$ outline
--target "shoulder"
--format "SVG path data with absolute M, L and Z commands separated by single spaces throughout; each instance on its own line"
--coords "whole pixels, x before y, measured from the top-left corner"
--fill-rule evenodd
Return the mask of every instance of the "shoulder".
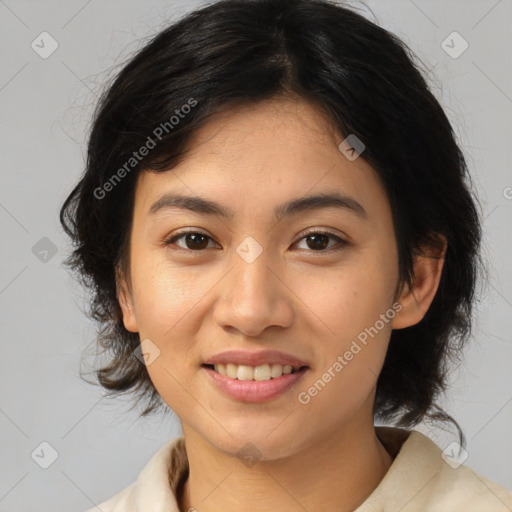
M 137 482 L 135 482 L 124 489 L 107 500 L 86 511 L 89 512 L 97 512 L 98 508 L 103 512 L 126 512 L 136 510 L 136 502 Z
M 466 465 L 454 463 L 447 457 L 436 443 L 419 431 L 399 429 L 388 427 L 377 427 L 377 433 L 386 446 L 396 447 L 396 456 L 388 472 L 367 502 L 369 508 L 362 507 L 361 511 L 372 510 L 372 506 L 377 504 L 386 506 L 385 510 L 400 510 L 404 512 L 454 512 L 458 511 L 471 512 L 491 511 L 496 512 L 510 512 L 512 508 L 512 492 L 479 474 Z
M 433 475 L 427 502 L 430 507 L 425 510 L 447 511 L 460 510 L 466 512 L 478 512 L 485 510 L 500 512 L 509 512 L 512 508 L 512 492 L 476 472 L 466 465 L 452 467 L 447 463 L 443 461 L 440 471 Z M 438 448 L 440 456 L 442 451 Z

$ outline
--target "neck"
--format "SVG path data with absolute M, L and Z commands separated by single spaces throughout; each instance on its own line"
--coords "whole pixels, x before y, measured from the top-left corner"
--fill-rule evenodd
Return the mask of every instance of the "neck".
M 367 428 L 361 429 L 361 425 L 347 425 L 309 445 L 304 449 L 284 458 L 273 460 L 259 460 L 254 465 L 245 464 L 234 454 L 228 454 L 215 448 L 194 430 L 183 425 L 183 430 L 189 463 L 189 475 L 184 485 L 182 494 L 178 498 L 181 511 L 197 510 L 203 512 L 238 512 L 242 503 L 245 512 L 268 512 L 277 510 L 318 512 L 328 510 L 343 512 L 353 511 L 362 504 L 378 485 L 388 470 L 393 460 L 378 439 L 372 422 Z

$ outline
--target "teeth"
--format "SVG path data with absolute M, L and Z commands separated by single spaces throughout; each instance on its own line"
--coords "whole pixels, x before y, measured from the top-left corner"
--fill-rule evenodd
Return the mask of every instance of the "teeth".
M 280 377 L 283 373 L 283 369 L 281 365 L 277 364 L 273 364 L 272 366 L 271 364 L 271 377 L 274 378 Z
M 254 380 L 259 381 L 265 381 L 270 380 L 271 376 L 271 370 L 269 364 L 259 366 L 255 367 L 253 372 Z
M 237 376 L 238 380 L 253 380 L 254 378 L 254 370 L 252 367 L 248 366 L 241 365 L 239 366 L 238 367 Z
M 226 367 L 226 375 L 231 378 L 236 379 L 237 379 L 237 365 L 231 364 L 227 364 Z M 214 368 L 215 370 L 215 365 Z
M 226 366 L 222 364 L 220 364 L 214 366 L 215 370 L 216 371 L 222 375 L 227 375 Z
M 272 364 L 266 364 L 254 367 L 245 365 L 238 365 L 229 363 L 225 365 L 221 364 L 214 365 L 214 370 L 220 374 L 227 376 L 233 379 L 244 380 L 266 381 L 271 379 L 280 377 L 284 374 L 291 374 L 294 368 L 290 365 Z

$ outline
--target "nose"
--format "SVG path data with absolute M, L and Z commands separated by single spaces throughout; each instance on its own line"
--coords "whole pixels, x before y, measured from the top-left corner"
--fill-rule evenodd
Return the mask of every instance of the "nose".
M 292 324 L 294 314 L 293 301 L 293 293 L 287 285 L 279 271 L 279 266 L 270 267 L 265 251 L 254 261 L 249 263 L 237 256 L 235 258 L 234 267 L 225 277 L 220 284 L 219 296 L 214 308 L 213 318 L 219 326 L 225 329 L 235 329 L 249 337 L 258 337 L 267 327 L 275 326 L 286 328 Z

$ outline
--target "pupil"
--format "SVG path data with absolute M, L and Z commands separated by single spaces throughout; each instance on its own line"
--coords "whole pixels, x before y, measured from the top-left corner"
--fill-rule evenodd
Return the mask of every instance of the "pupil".
M 191 233 L 193 234 L 188 234 L 186 235 L 186 239 L 187 247 L 190 249 L 201 249 L 207 246 L 207 237 L 204 235 L 197 233 L 198 234 Z M 190 241 L 192 241 L 192 244 L 189 244 Z
M 189 249 L 204 249 L 207 245 L 207 237 L 199 233 L 192 233 L 186 235 L 186 244 Z M 318 250 L 321 249 L 325 249 L 328 245 L 328 240 L 329 236 L 324 234 L 313 234 L 307 236 L 308 246 L 312 249 Z
M 312 240 L 313 244 L 308 243 L 308 247 L 312 249 L 325 249 L 328 245 L 328 235 L 322 234 L 312 234 L 314 235 L 309 235 L 307 238 L 308 242 Z M 322 242 L 319 240 L 322 239 Z

